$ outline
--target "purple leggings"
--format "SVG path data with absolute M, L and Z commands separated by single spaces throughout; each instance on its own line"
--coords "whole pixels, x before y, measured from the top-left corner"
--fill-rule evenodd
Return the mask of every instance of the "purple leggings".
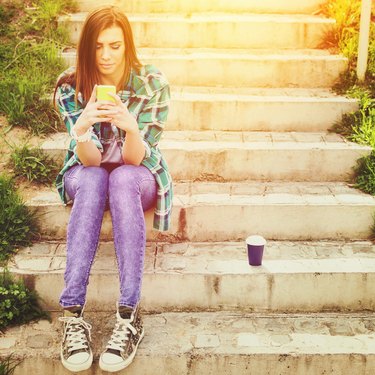
M 157 184 L 151 172 L 145 166 L 121 165 L 112 170 L 104 167 L 85 167 L 81 165 L 75 165 L 64 174 L 64 184 L 67 194 L 74 201 L 67 230 L 67 263 L 64 277 L 65 286 L 60 297 L 60 306 L 65 307 L 85 304 L 88 281 L 91 267 L 97 250 L 102 221 L 108 197 L 113 229 L 114 243 L 119 271 L 120 287 L 120 294 L 119 305 L 134 308 L 140 299 L 143 270 L 146 237 L 144 211 L 154 206 L 156 200 Z

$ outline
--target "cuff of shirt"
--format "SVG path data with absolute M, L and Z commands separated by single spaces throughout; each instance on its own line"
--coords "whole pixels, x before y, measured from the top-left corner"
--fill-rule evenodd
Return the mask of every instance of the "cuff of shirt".
M 151 155 L 151 149 L 149 145 L 146 141 L 142 140 L 143 143 L 145 147 L 145 155 L 144 157 L 145 159 L 150 157 Z

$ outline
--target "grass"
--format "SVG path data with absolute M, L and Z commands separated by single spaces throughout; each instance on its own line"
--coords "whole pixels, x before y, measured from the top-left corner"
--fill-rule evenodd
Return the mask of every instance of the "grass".
M 347 71 L 341 76 L 335 88 L 338 93 L 346 93 L 354 87 L 366 91 L 370 91 L 372 97 L 375 96 L 375 23 L 371 22 L 370 35 L 368 69 L 366 76 L 365 82 L 361 83 L 356 80 L 356 71 L 358 52 L 358 47 L 360 20 L 361 0 L 331 0 L 321 7 L 323 14 L 336 20 L 336 24 L 327 32 L 321 47 L 328 48 L 340 53 L 347 57 L 349 62 Z M 373 10 L 372 20 L 375 21 L 375 14 Z
M 359 110 L 352 113 L 344 114 L 341 121 L 334 126 L 333 130 L 347 137 L 351 141 L 365 145 L 369 145 L 375 148 L 375 100 L 371 96 L 370 92 L 366 90 L 358 90 L 358 88 L 353 88 L 346 93 L 352 97 L 359 99 Z
M 15 188 L 13 179 L 3 174 L 0 177 L 0 264 L 4 264 L 8 260 L 10 256 L 16 252 L 18 247 L 31 245 L 32 241 L 37 238 L 39 233 L 37 217 L 36 213 L 25 206 L 25 205 Z
M 0 375 L 11 375 L 13 374 L 16 367 L 20 364 L 21 360 L 16 359 L 11 355 L 8 356 L 0 361 Z
M 49 95 L 52 91 L 57 77 L 66 66 L 59 54 L 60 48 L 68 43 L 68 33 L 56 23 L 58 15 L 67 11 L 72 11 L 76 9 L 72 1 L 37 0 L 32 3 L 13 1 L 0 4 L 0 113 L 6 115 L 10 126 L 20 126 L 25 127 L 35 134 L 44 134 L 58 130 L 60 126 L 60 120 L 50 101 Z
M 24 177 L 31 182 L 36 181 L 43 184 L 52 184 L 60 168 L 56 162 L 41 149 L 37 147 L 31 147 L 26 144 L 19 147 L 13 147 L 13 151 L 10 157 L 9 165 L 13 170 L 14 175 L 18 177 Z

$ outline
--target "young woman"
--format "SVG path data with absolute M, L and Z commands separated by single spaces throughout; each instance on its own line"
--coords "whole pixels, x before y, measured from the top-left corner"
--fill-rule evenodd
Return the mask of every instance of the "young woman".
M 100 366 L 103 370 L 112 372 L 121 370 L 130 364 L 144 333 L 139 311 L 139 304 L 145 252 L 145 228 L 144 211 L 154 207 L 153 228 L 162 231 L 169 229 L 173 194 L 171 177 L 158 145 L 168 113 L 169 87 L 165 78 L 159 70 L 151 65 L 142 66 L 137 57 L 129 21 L 119 8 L 103 7 L 89 14 L 84 24 L 78 46 L 76 67 L 68 69 L 59 77 L 55 92 L 55 101 L 71 139 L 63 167 L 56 180 L 58 190 L 64 203 L 74 201 L 67 230 L 67 264 L 64 278 L 65 286 L 60 297 L 60 304 L 63 309 L 64 332 L 61 350 L 61 359 L 64 366 L 71 371 L 81 371 L 89 368 L 93 361 L 90 333 L 91 325 L 84 320 L 83 313 L 86 300 L 86 292 L 91 266 L 97 249 L 104 211 L 108 207 L 111 214 L 115 247 L 120 281 L 120 295 L 117 303 L 116 324 L 108 344 L 100 357 Z M 114 85 L 118 95 L 112 95 L 114 101 L 96 101 L 97 85 Z

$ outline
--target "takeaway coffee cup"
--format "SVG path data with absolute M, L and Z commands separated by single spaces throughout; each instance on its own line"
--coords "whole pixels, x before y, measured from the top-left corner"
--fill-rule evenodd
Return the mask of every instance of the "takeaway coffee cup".
M 260 266 L 262 263 L 263 254 L 266 241 L 262 236 L 258 235 L 251 235 L 253 236 L 249 236 L 246 240 L 248 255 L 249 264 L 253 266 Z

